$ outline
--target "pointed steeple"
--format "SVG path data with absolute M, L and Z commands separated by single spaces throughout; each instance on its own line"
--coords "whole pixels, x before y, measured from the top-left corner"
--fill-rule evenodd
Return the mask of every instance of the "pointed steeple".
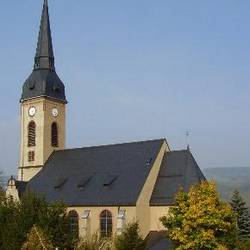
M 48 0 L 44 0 L 40 26 L 39 36 L 38 39 L 34 65 L 34 69 L 24 84 L 21 98 L 21 102 L 38 97 L 46 97 L 55 99 L 64 103 L 68 103 L 65 96 L 65 88 L 64 84 L 60 79 L 57 74 L 55 70 L 53 49 L 50 25 L 48 6 Z
M 54 58 L 52 40 L 51 33 L 49 16 L 48 5 L 48 0 L 44 0 L 43 9 L 41 19 L 39 35 L 37 45 L 36 53 L 34 63 L 34 70 L 41 69 L 46 69 L 55 70 L 54 62 Z

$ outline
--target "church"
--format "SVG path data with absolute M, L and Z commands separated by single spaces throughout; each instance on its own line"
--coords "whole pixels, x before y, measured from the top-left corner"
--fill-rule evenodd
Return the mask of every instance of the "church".
M 44 0 L 33 70 L 23 85 L 20 102 L 21 140 L 21 156 L 17 179 L 12 177 L 9 181 L 6 193 L 17 201 L 27 189 L 44 195 L 49 202 L 63 200 L 71 217 L 72 224 L 77 230 L 80 237 L 88 236 L 97 232 L 102 236 L 109 236 L 121 233 L 126 223 L 138 221 L 141 233 L 145 237 L 164 230 L 159 220 L 160 217 L 166 215 L 170 206 L 174 205 L 175 195 L 181 187 L 186 191 L 194 184 L 206 179 L 205 178 L 189 149 L 177 151 L 171 149 L 166 139 L 162 138 L 150 140 L 117 144 L 93 146 L 71 149 L 65 149 L 65 122 L 67 101 L 64 84 L 56 73 L 50 25 L 48 6 L 48 1 Z

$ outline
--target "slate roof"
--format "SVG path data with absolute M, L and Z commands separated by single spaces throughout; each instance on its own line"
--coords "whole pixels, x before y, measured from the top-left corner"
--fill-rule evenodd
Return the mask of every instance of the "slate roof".
M 15 181 L 17 190 L 18 190 L 18 196 L 21 197 L 22 197 L 22 195 L 25 191 L 27 183 L 28 182 L 20 181 Z
M 190 186 L 203 180 L 205 180 L 204 176 L 196 162 L 193 156 L 189 150 L 182 150 L 180 151 L 175 151 L 167 152 L 164 157 L 161 166 L 157 181 L 156 182 L 153 193 L 151 198 L 150 205 L 154 206 L 169 205 L 173 205 L 175 200 L 175 195 L 181 187 L 187 192 L 189 190 Z
M 50 70 L 46 69 L 41 69 L 43 70 L 34 70 L 29 77 L 25 82 L 23 86 L 21 101 L 21 102 L 32 98 L 44 96 L 42 97 L 48 97 L 54 99 L 56 99 L 65 103 L 68 101 L 66 101 L 65 92 L 65 88 L 63 83 L 60 79 L 55 71 Z
M 34 69 L 49 69 L 53 70 L 55 69 L 54 64 L 54 56 L 53 49 L 52 40 L 49 17 L 48 4 L 47 0 L 44 0 L 43 9 L 41 17 L 40 29 L 38 39 L 36 53 L 34 63 Z
M 56 151 L 51 156 L 46 163 L 44 168 L 28 183 L 27 188 L 39 193 L 45 194 L 48 201 L 53 202 L 58 200 L 62 200 L 70 206 L 112 206 L 135 205 L 141 191 L 154 161 L 165 139 L 155 140 L 121 144 L 91 147 L 76 149 Z
M 151 231 L 147 236 L 145 240 L 146 240 L 147 244 L 146 245 L 146 250 L 161 250 L 174 249 L 174 245 L 172 241 L 167 237 L 167 232 L 165 231 Z
M 21 98 L 21 102 L 31 98 L 38 97 L 49 97 L 63 102 L 67 102 L 65 95 L 65 88 L 63 82 L 59 78 L 55 71 L 54 58 L 52 39 L 51 35 L 50 22 L 49 17 L 48 4 L 47 0 L 44 0 L 43 9 L 41 19 L 40 28 L 37 45 L 36 54 L 34 60 L 34 67 L 33 71 L 24 84 Z

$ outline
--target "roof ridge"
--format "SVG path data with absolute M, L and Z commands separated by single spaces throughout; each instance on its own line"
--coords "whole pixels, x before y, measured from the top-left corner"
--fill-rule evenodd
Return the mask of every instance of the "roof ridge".
M 178 150 L 172 150 L 168 153 L 177 152 L 190 152 L 192 154 L 189 150 L 185 149 L 182 149 Z
M 125 142 L 117 143 L 105 144 L 89 146 L 74 148 L 65 149 L 54 151 L 57 152 L 67 151 L 78 150 L 85 149 L 98 148 L 105 147 L 118 146 L 132 144 L 147 143 L 151 142 L 155 142 L 159 141 L 159 142 L 163 141 L 162 142 L 166 140 L 165 138 L 161 138 L 159 139 L 142 140 L 140 141 Z

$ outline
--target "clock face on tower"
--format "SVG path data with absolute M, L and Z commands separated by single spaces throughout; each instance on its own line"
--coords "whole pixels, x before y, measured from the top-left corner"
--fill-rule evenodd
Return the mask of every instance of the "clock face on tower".
M 28 111 L 29 116 L 32 117 L 34 116 L 36 112 L 36 108 L 33 106 L 34 107 L 30 107 Z
M 53 118 L 54 117 L 57 117 L 59 114 L 59 112 L 57 108 L 53 108 L 51 113 L 52 113 Z

